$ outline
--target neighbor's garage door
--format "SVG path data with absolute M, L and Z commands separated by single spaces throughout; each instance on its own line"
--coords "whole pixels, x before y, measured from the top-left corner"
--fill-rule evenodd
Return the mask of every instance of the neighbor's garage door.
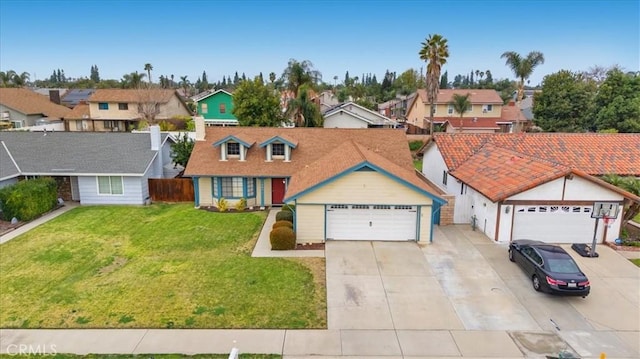
M 395 240 L 399 241 L 416 240 L 417 224 L 417 206 L 366 205 L 329 205 L 326 210 L 327 230 L 327 239 L 342 240 Z
M 595 220 L 590 217 L 591 215 L 592 206 L 567 206 L 529 205 L 527 206 L 516 206 L 512 239 L 529 239 L 538 240 L 551 243 L 591 243 L 594 231 Z

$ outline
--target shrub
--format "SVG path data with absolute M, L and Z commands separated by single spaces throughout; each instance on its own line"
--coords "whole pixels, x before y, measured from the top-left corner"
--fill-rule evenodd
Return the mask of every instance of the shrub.
M 422 142 L 424 141 L 417 140 L 415 141 L 410 141 L 409 144 L 410 151 L 416 151 L 422 147 L 424 143 Z
M 295 211 L 295 205 L 289 204 L 285 204 L 284 206 L 283 204 L 282 211 L 296 212 Z
M 276 221 L 288 221 L 292 223 L 293 223 L 293 213 L 290 211 L 286 211 L 280 210 L 276 215 Z
M 247 202 L 245 198 L 242 198 L 236 203 L 235 208 L 236 210 L 240 212 L 244 211 L 247 206 Z
M 220 212 L 224 212 L 228 210 L 228 201 L 224 198 L 220 198 L 218 201 L 218 206 L 217 204 L 218 209 Z
M 270 241 L 272 250 L 290 250 L 295 249 L 296 241 L 295 234 L 291 228 L 286 227 L 282 227 L 274 228 L 270 233 Z
M 274 229 L 280 227 L 287 227 L 293 229 L 293 223 L 286 221 L 282 220 L 284 221 L 277 221 L 274 223 L 272 228 Z
M 5 220 L 9 220 L 14 217 L 22 221 L 29 221 L 53 209 L 57 204 L 57 186 L 55 180 L 51 178 L 38 178 L 38 179 L 22 181 L 10 186 L 0 189 L 0 207 Z

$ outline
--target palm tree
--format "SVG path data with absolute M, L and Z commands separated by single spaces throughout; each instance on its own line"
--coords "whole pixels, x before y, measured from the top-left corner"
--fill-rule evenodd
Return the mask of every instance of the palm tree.
M 184 91 L 184 96 L 187 97 L 188 97 L 188 89 L 190 85 L 188 78 L 188 76 L 184 75 L 186 76 L 181 76 L 180 79 L 181 80 L 180 84 Z
M 137 71 L 132 73 L 124 75 L 122 80 L 121 81 L 123 88 L 139 88 L 142 82 L 142 79 L 147 75 L 143 73 L 138 73 Z
M 463 124 L 463 119 L 464 113 L 468 111 L 471 108 L 470 93 L 463 95 L 457 94 L 453 94 L 452 101 L 448 103 L 453 107 L 454 111 L 460 115 L 460 132 L 462 132 Z
M 300 89 L 298 97 L 290 100 L 287 106 L 287 116 L 293 119 L 297 127 L 303 126 L 306 127 L 317 127 L 322 126 L 322 116 L 316 104 L 309 98 L 308 92 L 308 86 L 305 85 Z
M 293 98 L 298 98 L 299 89 L 304 85 L 314 85 L 321 80 L 321 75 L 319 71 L 313 69 L 313 64 L 307 60 L 300 62 L 294 59 L 290 59 L 287 67 L 284 71 L 282 77 L 287 85 L 287 89 L 293 93 Z
M 422 47 L 419 53 L 420 59 L 427 62 L 426 83 L 427 98 L 430 105 L 429 117 L 430 127 L 430 135 L 433 140 L 433 126 L 434 104 L 437 98 L 441 70 L 443 65 L 445 64 L 449 55 L 447 40 L 438 34 L 428 35 L 425 42 L 421 43 Z
M 10 87 L 12 81 L 14 76 L 16 75 L 16 72 L 12 70 L 5 71 L 7 72 L 0 71 L 0 87 Z
M 269 79 L 272 84 L 274 83 L 276 79 L 276 75 L 275 72 L 270 72 L 269 77 Z
M 525 82 L 531 75 L 537 66 L 544 63 L 544 57 L 542 53 L 537 51 L 532 51 L 524 58 L 516 52 L 512 51 L 509 51 L 502 54 L 500 57 L 506 59 L 506 65 L 509 66 L 515 75 L 519 80 L 518 85 L 517 104 L 519 105 L 524 96 L 524 86 Z M 516 132 L 518 127 L 516 123 Z
M 20 74 L 18 74 L 14 72 L 11 81 L 16 87 L 20 87 L 25 86 L 28 81 L 29 81 L 30 75 L 28 72 L 23 72 Z
M 151 70 L 153 70 L 153 66 L 149 63 L 146 63 L 144 66 L 144 70 L 147 71 L 149 83 L 151 83 L 152 82 L 151 77 Z

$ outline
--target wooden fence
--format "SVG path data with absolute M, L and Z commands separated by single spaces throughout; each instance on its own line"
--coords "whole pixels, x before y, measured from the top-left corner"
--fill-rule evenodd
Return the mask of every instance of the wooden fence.
M 192 179 L 188 178 L 173 178 L 169 179 L 148 179 L 149 191 L 152 202 L 193 202 L 195 198 Z

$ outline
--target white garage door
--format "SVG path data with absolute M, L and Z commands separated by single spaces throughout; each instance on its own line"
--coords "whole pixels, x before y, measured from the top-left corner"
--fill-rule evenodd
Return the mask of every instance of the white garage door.
M 326 210 L 327 230 L 327 239 L 342 240 L 395 240 L 399 241 L 416 240 L 417 224 L 417 206 L 365 205 L 329 205 Z
M 538 240 L 551 243 L 592 243 L 595 221 L 591 216 L 592 206 L 560 206 L 538 205 L 530 205 L 526 206 L 516 206 L 512 239 L 529 239 Z

